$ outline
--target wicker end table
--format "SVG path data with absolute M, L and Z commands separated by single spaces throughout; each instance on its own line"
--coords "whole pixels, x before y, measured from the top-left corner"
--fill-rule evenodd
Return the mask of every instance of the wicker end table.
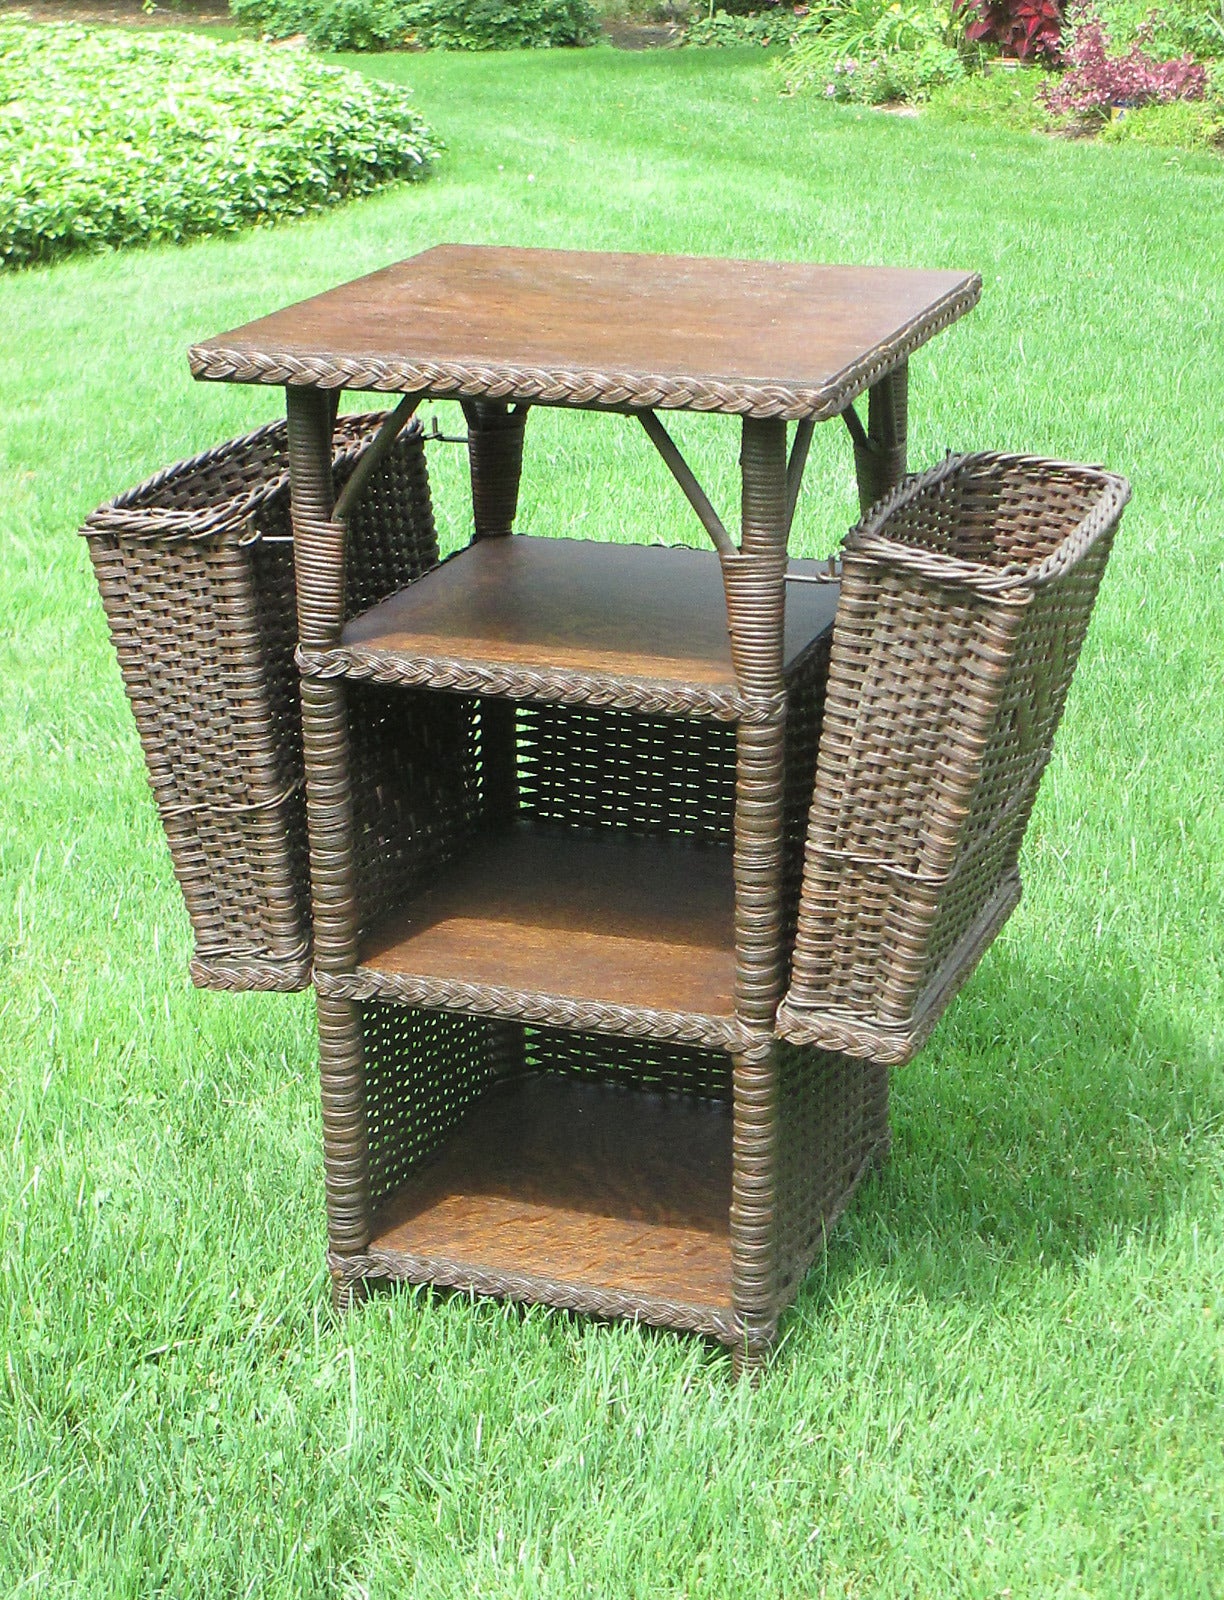
M 193 347 L 194 376 L 286 388 L 331 1268 L 340 1305 L 376 1278 L 436 1283 L 704 1332 L 757 1361 L 835 1217 L 888 1142 L 886 1064 L 780 1038 L 777 1011 L 789 976 L 836 590 L 811 563 L 787 563 L 787 540 L 814 423 L 842 416 L 851 434 L 863 510 L 900 483 L 906 469 L 907 357 L 978 301 L 980 279 L 960 273 L 444 246 Z M 710 553 L 513 535 L 526 420 L 536 404 L 620 413 L 643 424 L 716 547 Z M 459 400 L 467 418 L 475 530 L 472 544 L 376 607 L 348 614 L 344 554 L 351 510 L 397 433 L 423 398 Z M 738 543 L 726 530 L 659 420 L 669 408 L 742 417 L 742 526 Z M 331 471 L 337 399 L 343 388 L 403 395 L 366 459 L 336 496 Z M 869 394 L 865 424 L 852 403 Z

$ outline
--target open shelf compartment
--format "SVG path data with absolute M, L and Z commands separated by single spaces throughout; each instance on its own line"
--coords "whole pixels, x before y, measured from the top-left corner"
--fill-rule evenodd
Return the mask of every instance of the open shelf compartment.
M 305 657 L 305 668 L 437 688 L 573 704 L 592 703 L 734 720 L 742 706 L 732 664 L 721 570 L 716 554 L 684 547 L 644 546 L 517 535 L 476 541 L 391 598 L 349 621 L 337 648 Z M 838 590 L 833 584 L 792 584 L 788 597 L 784 656 L 789 671 L 832 624 Z M 821 563 L 795 561 L 792 575 L 814 577 L 824 572 Z
M 360 1005 L 368 1175 L 368 1243 L 347 1267 L 347 1276 L 435 1284 L 701 1332 L 733 1344 L 742 1337 L 731 1226 L 734 1161 L 735 1069 L 727 1052 L 369 1002 Z M 772 1298 L 781 1312 L 861 1180 L 888 1150 L 887 1069 L 841 1056 L 779 1044 L 774 1064 L 779 1097 L 789 1110 L 767 1143 L 776 1186 L 771 1241 L 755 1240 L 771 1261 Z
M 603 1007 L 607 1026 L 617 1008 L 648 1014 L 685 1014 L 715 1042 L 726 1042 L 734 1013 L 735 946 L 731 859 L 726 847 L 691 848 L 676 840 L 615 835 L 521 823 L 480 841 L 470 854 L 373 931 L 363 948 L 360 971 L 372 993 L 460 1006 L 475 988 L 485 995 L 481 1009 L 500 1007 L 512 1016 L 550 999 Z
M 362 1007 L 373 1203 L 367 1259 L 376 1276 L 460 1287 L 672 1325 L 681 1317 L 686 1326 L 725 1338 L 733 1335 L 730 1234 L 732 1135 L 730 1060 L 724 1053 L 368 1004 Z
M 736 785 L 736 727 L 723 721 L 644 715 L 619 709 L 543 705 L 352 682 L 347 689 L 354 802 L 354 878 L 361 933 L 355 970 L 315 974 L 320 993 L 355 1000 L 376 999 L 605 1032 L 681 1040 L 717 1049 L 738 1048 L 743 1030 L 736 1017 L 733 850 Z M 794 923 L 827 660 L 824 647 L 806 652 L 791 682 L 787 727 L 784 841 L 784 918 Z
M 394 1195 L 375 1217 L 369 1254 L 392 1275 L 477 1288 L 495 1280 L 507 1294 L 594 1309 L 620 1295 L 632 1299 L 636 1315 L 671 1322 L 679 1304 L 716 1333 L 731 1314 L 730 1196 L 732 1119 L 726 1108 L 542 1075 L 497 1087 L 484 1099 L 443 1155 Z

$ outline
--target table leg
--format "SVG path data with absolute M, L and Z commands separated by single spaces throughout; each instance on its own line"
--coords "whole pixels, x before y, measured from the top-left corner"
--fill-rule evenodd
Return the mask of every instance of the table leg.
M 861 515 L 865 516 L 872 506 L 901 482 L 907 468 L 908 364 L 904 362 L 870 388 L 866 445 L 855 444 L 855 462 Z
M 301 685 L 313 915 L 315 968 L 328 972 L 348 972 L 356 961 L 358 936 L 352 843 L 353 819 L 345 689 L 339 681 L 305 678 Z M 369 1160 L 360 1018 L 355 1003 L 341 999 L 317 997 L 329 1253 L 335 1303 L 346 1308 L 354 1296 L 353 1275 L 343 1272 L 345 1259 L 364 1253 L 369 1237 Z M 337 642 L 344 619 L 344 525 L 333 520 L 332 407 L 326 392 L 292 386 L 286 389 L 291 500 L 297 581 L 299 636 L 303 649 L 326 648 Z
M 477 400 L 462 402 L 467 424 L 475 532 L 477 538 L 510 534 L 513 529 L 520 483 L 527 405 L 518 405 L 512 409 L 503 402 Z
M 475 539 L 511 536 L 516 515 L 521 475 L 527 405 L 519 404 L 512 409 L 504 402 L 480 400 L 462 402 L 467 426 Z M 511 823 L 518 806 L 516 706 L 510 701 L 485 697 L 480 706 L 482 761 L 489 816 Z M 524 1059 L 524 1028 L 510 1021 L 489 1024 L 495 1072 L 508 1074 L 522 1067 Z
M 736 1354 L 736 1370 L 751 1369 L 772 1340 L 776 1321 L 776 1159 L 778 1111 L 772 1023 L 781 988 L 781 895 L 785 697 L 783 645 L 788 498 L 785 424 L 775 419 L 744 419 L 742 449 L 742 534 L 739 552 L 722 557 L 732 652 L 739 687 L 747 703 L 737 734 L 737 793 L 734 854 L 737 1016 L 751 1033 L 751 1045 L 734 1056 L 733 1180 L 730 1225 L 734 1306 L 743 1330 L 743 1346 Z

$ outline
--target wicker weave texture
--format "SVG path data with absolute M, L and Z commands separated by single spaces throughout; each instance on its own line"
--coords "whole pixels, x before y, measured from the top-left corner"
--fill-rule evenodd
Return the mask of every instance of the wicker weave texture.
M 1017 455 L 951 457 L 884 500 L 847 540 L 821 748 L 810 820 L 792 983 L 778 1020 L 784 1037 L 895 1065 L 910 1058 L 1019 898 L 1018 855 L 1128 490 L 1124 481 L 1097 469 Z
M 297 635 L 285 424 L 277 422 L 168 469 L 93 513 L 84 529 L 152 786 L 196 939 L 192 976 L 201 987 L 298 990 L 309 984 L 311 931 L 300 706 L 293 656 Z M 352 518 L 346 584 L 353 611 L 376 603 L 437 562 L 437 547 L 420 429 L 405 432 L 370 482 Z M 383 419 L 379 414 L 339 419 L 332 468 L 337 486 L 346 481 Z

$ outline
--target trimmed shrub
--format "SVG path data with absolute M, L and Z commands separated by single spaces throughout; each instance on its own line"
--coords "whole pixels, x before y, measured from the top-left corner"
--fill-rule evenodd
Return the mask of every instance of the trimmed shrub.
M 1213 99 L 1199 102 L 1176 101 L 1165 104 L 1152 103 L 1115 116 L 1101 127 L 1100 136 L 1106 142 L 1139 144 L 1164 149 L 1189 149 L 1218 150 L 1224 147 L 1224 101 Z
M 214 233 L 323 207 L 395 179 L 422 177 L 439 148 L 402 89 L 370 82 L 357 73 L 320 64 L 301 51 L 210 41 L 198 36 L 0 22 L 0 165 L 9 175 L 0 190 L 0 259 L 7 267 L 50 260 L 69 252 Z
M 234 18 L 274 38 L 303 34 L 315 48 L 331 50 L 371 50 L 413 46 L 460 50 L 518 49 L 592 44 L 599 35 L 597 16 L 589 0 L 229 0 Z

